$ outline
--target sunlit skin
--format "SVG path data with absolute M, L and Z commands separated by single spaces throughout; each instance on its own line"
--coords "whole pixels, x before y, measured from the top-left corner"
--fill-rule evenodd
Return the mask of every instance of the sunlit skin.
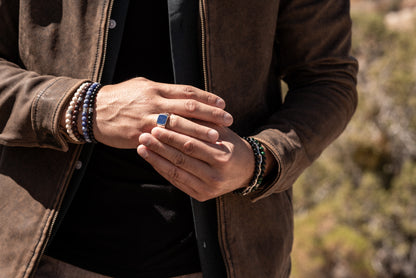
M 166 84 L 151 81 L 144 78 L 136 78 L 117 84 L 103 86 L 97 95 L 94 115 L 93 128 L 95 139 L 99 142 L 112 147 L 124 149 L 137 149 L 138 154 L 148 162 L 164 177 L 176 187 L 198 200 L 203 201 L 217 197 L 248 185 L 254 172 L 255 163 L 252 148 L 248 143 L 229 128 L 233 122 L 232 116 L 225 111 L 225 102 L 218 96 L 191 86 Z M 159 113 L 171 113 L 166 128 L 156 127 L 156 121 Z M 273 166 L 275 162 L 271 153 L 266 148 L 266 175 Z M 65 126 L 63 115 L 61 125 Z M 81 130 L 79 119 L 77 128 Z
M 156 127 L 149 133 L 145 133 L 140 136 L 140 145 L 137 150 L 139 154 L 151 164 L 157 171 L 174 185 L 181 190 L 200 201 L 208 200 L 247 186 L 252 178 L 254 171 L 254 156 L 250 145 L 243 139 L 227 127 L 217 127 L 216 129 L 219 133 L 219 140 L 214 143 L 195 138 L 167 129 Z M 275 161 L 271 153 L 266 148 L 266 160 L 269 161 L 265 170 L 266 174 L 274 167 Z

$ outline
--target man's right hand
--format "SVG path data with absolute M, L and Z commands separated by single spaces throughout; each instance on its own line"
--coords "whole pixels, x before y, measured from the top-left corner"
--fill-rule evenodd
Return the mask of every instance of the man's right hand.
M 214 143 L 219 137 L 218 132 L 214 129 L 187 119 L 194 119 L 212 123 L 221 126 L 230 126 L 233 121 L 232 116 L 224 111 L 225 103 L 221 98 L 213 94 L 188 85 L 178 85 L 159 83 L 142 78 L 135 78 L 118 84 L 103 86 L 97 95 L 93 129 L 96 140 L 104 144 L 117 148 L 136 148 L 139 144 L 139 136 L 143 133 L 149 133 L 156 125 L 156 119 L 160 113 L 168 113 L 173 114 L 169 119 L 168 126 L 171 130 L 191 136 L 197 135 L 199 139 Z

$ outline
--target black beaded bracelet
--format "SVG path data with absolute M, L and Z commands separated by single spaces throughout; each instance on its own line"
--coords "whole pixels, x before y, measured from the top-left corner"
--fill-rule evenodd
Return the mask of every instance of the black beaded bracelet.
M 242 195 L 246 195 L 255 191 L 259 188 L 262 183 L 264 177 L 266 161 L 266 157 L 265 155 L 264 148 L 261 143 L 257 140 L 253 138 L 249 137 L 242 137 L 251 145 L 255 158 L 255 168 L 253 177 L 248 186 L 245 188 L 240 192 Z
M 93 119 L 95 100 L 97 95 L 100 88 L 101 88 L 101 84 L 98 84 L 91 95 L 91 98 L 89 104 L 87 119 L 87 129 L 92 143 L 98 143 L 95 138 L 94 136 L 93 129 Z
M 82 112 L 82 130 L 84 138 L 87 143 L 97 143 L 93 134 L 93 116 L 95 100 L 96 94 L 101 86 L 98 82 L 94 82 L 88 89 L 85 96 L 84 101 Z

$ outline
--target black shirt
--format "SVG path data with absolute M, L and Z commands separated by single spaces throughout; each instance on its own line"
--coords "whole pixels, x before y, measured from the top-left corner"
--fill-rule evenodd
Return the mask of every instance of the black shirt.
M 122 150 L 109 147 L 98 143 L 95 148 L 85 176 L 73 201 L 61 225 L 47 251 L 49 255 L 80 267 L 107 275 L 118 277 L 170 277 L 200 271 L 189 197 L 171 185 L 133 150 Z M 117 83 L 139 75 L 158 82 L 173 83 L 173 76 L 170 49 L 167 5 L 166 1 L 130 1 L 122 42 L 113 81 Z

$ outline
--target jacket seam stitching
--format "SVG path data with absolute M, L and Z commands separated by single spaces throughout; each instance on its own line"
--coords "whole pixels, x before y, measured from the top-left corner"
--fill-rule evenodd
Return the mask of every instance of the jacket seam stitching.
M 207 24 L 209 21 L 209 13 L 208 4 L 209 3 L 205 2 L 205 23 L 206 21 L 205 28 L 205 37 L 206 57 L 207 83 L 208 88 L 205 89 L 210 90 L 212 90 L 212 77 L 211 79 L 212 73 L 212 67 L 210 67 L 210 59 L 211 55 L 209 55 L 211 50 L 209 37 L 210 31 L 209 24 Z
M 52 220 L 47 228 L 43 243 L 47 244 L 50 239 L 50 233 L 54 226 L 54 217 L 52 214 L 58 215 L 60 211 L 60 205 L 65 197 L 67 190 L 70 185 L 70 182 L 72 178 L 72 174 L 74 169 L 75 162 L 79 156 L 82 151 L 83 147 L 82 145 L 78 145 L 72 155 L 68 162 L 69 168 L 65 168 L 58 183 L 60 186 L 55 192 L 55 196 L 49 205 L 51 208 L 47 218 Z M 45 248 L 41 248 L 39 254 L 39 258 L 34 262 L 34 266 L 32 267 L 30 275 L 35 274 L 41 258 L 43 256 Z M 42 241 L 42 235 L 36 245 L 37 247 Z M 42 230 L 43 232 L 48 222 L 47 220 L 43 226 Z M 31 260 L 32 260 L 36 253 L 33 253 Z
M 50 219 L 50 215 L 52 214 L 52 210 L 50 210 L 48 214 L 47 212 L 47 216 L 46 218 L 42 223 L 41 228 L 42 226 L 42 231 L 39 238 L 38 239 L 34 247 L 35 247 L 29 260 L 24 271 L 23 276 L 23 277 L 27 277 L 26 276 L 29 270 L 30 265 L 32 262 L 35 256 L 36 250 L 37 250 L 42 238 L 44 229 L 46 226 L 47 221 L 48 223 L 48 219 Z
M 33 120 L 32 127 L 34 130 L 37 138 L 39 141 L 38 128 L 37 117 L 39 109 L 39 102 L 42 97 L 47 91 L 49 89 L 62 78 L 58 78 L 54 80 L 53 80 L 49 85 L 38 94 L 34 101 L 32 106 L 33 108 Z
M 63 95 L 58 102 L 58 106 L 55 109 L 53 115 L 53 122 L 52 133 L 58 140 L 61 145 L 63 145 L 65 144 L 63 139 L 58 135 L 60 135 L 59 128 L 59 121 L 57 125 L 56 126 L 57 118 L 57 114 L 59 109 L 61 105 L 65 99 L 65 95 Z
M 59 201 L 59 196 L 65 193 L 65 184 L 70 184 L 64 180 L 71 179 L 71 175 L 66 175 L 64 170 L 58 183 L 60 185 L 55 192 L 55 197 L 51 199 L 51 203 L 48 204 L 48 207 L 52 207 L 46 215 L 46 219 L 41 224 L 42 231 L 34 247 L 34 251 L 33 251 L 29 261 L 26 265 L 26 268 L 24 272 L 24 278 L 29 271 L 29 268 L 35 256 L 37 250 L 42 242 L 42 239 L 45 238 L 45 242 L 47 240 L 48 230 L 44 234 L 45 228 L 52 229 L 52 221 L 49 227 L 47 227 L 47 224 L 50 219 L 52 219 L 52 214 L 58 212 L 56 211 Z M 72 155 L 68 163 L 69 165 L 73 165 L 75 160 L 76 160 L 76 156 Z M 34 271 L 33 267 L 30 272 Z M 34 273 L 29 273 L 30 276 Z M 35 266 L 36 268 L 36 262 L 34 262 Z M 38 254 L 42 256 L 42 253 Z
M 99 30 L 96 47 L 96 52 L 94 64 L 91 79 L 95 79 L 95 74 L 96 76 L 99 61 L 98 57 L 99 58 L 100 42 L 102 41 L 103 33 L 103 29 L 105 28 L 99 28 Z M 100 15 L 101 13 L 101 17 L 100 26 L 101 27 L 103 23 L 106 19 L 105 14 L 105 8 L 108 1 L 104 1 L 103 5 Z

